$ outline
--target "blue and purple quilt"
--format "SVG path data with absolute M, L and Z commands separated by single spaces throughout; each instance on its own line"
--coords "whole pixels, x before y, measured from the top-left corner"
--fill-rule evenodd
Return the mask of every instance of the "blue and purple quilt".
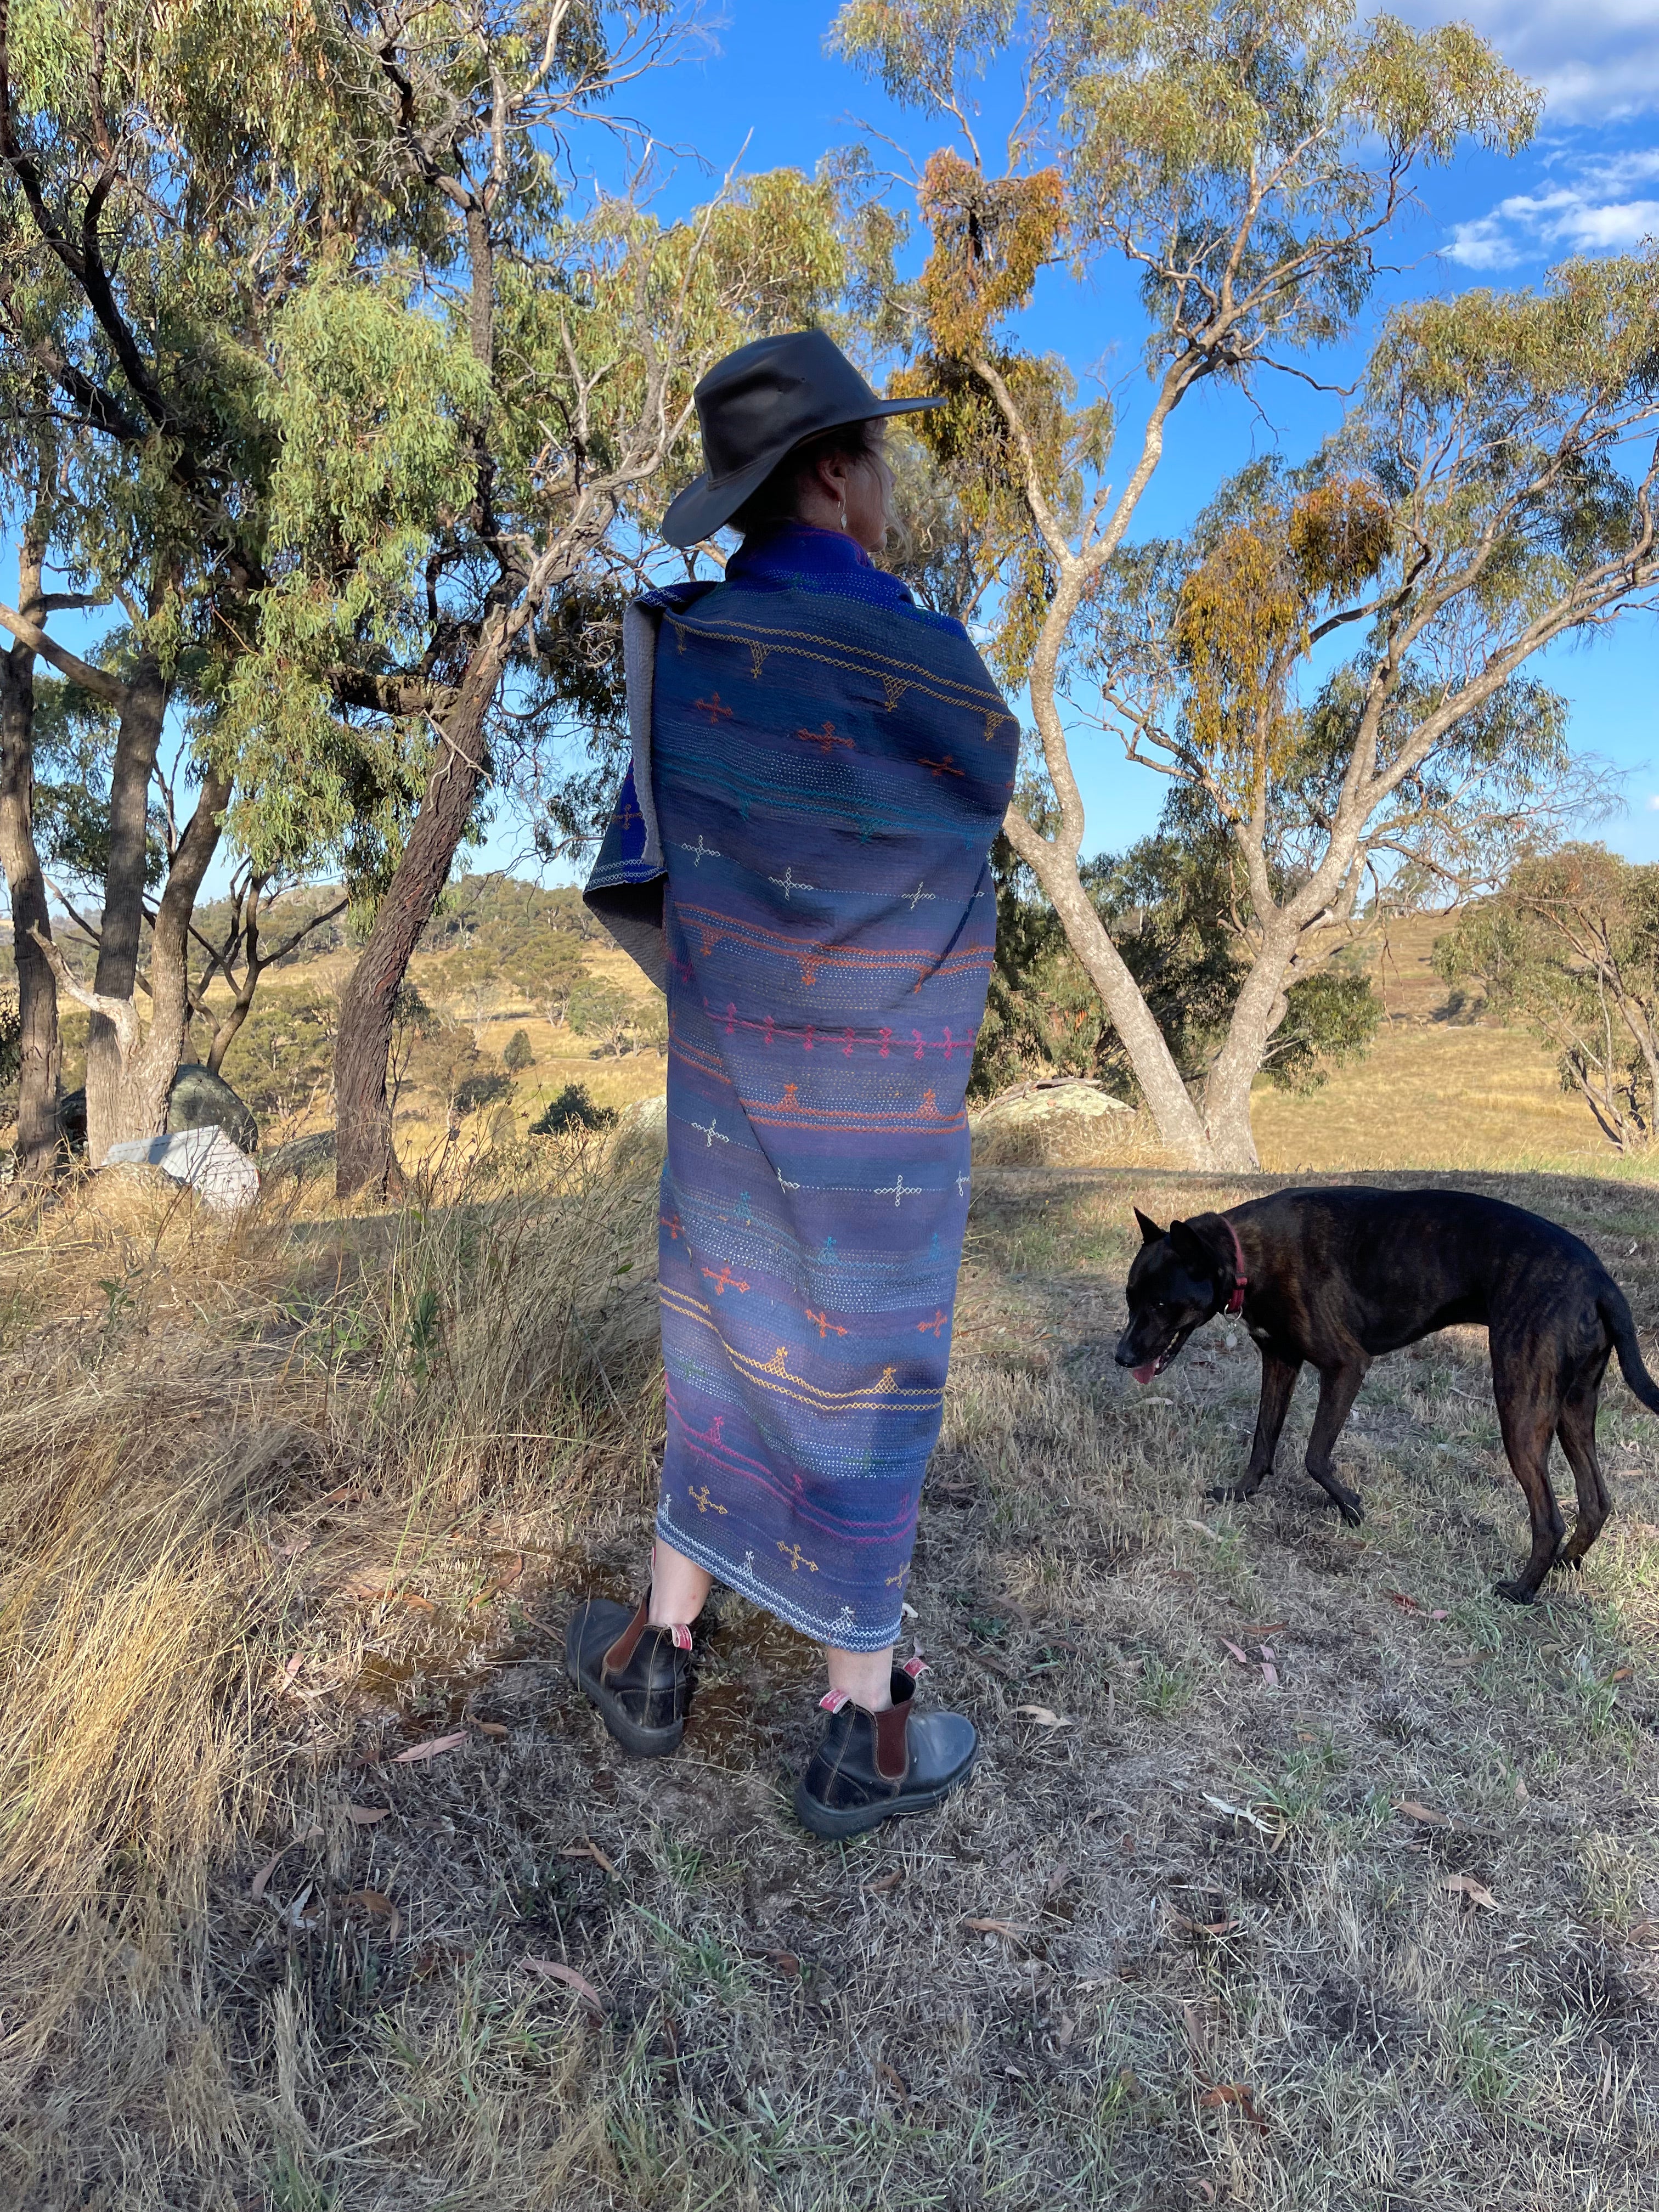
M 733 557 L 722 585 L 678 586 L 641 604 L 654 629 L 635 630 L 635 758 L 588 886 L 588 900 L 665 984 L 670 1024 L 668 1154 L 662 1182 L 659 1270 L 668 1424 L 658 1526 L 668 1543 L 806 1635 L 846 1650 L 880 1650 L 897 1638 L 923 1470 L 939 1432 L 969 1187 L 965 1089 L 994 947 L 995 897 L 987 859 L 1016 774 L 1018 726 L 960 625 L 922 611 L 841 534 L 790 526 Z M 638 951 L 642 928 L 654 936 L 660 896 L 661 964 Z

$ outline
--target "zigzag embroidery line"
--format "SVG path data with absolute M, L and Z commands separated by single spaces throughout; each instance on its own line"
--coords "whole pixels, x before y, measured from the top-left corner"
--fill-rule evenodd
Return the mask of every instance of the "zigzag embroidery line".
M 943 1389 L 929 1391 L 894 1388 L 890 1379 L 896 1369 L 886 1367 L 882 1382 L 856 1391 L 829 1392 L 787 1371 L 788 1346 L 779 1346 L 770 1361 L 763 1363 L 737 1351 L 725 1338 L 707 1305 L 666 1285 L 659 1285 L 659 1301 L 672 1312 L 707 1328 L 720 1342 L 732 1364 L 749 1381 L 823 1413 L 863 1411 L 924 1411 L 942 1405 Z
M 785 653 L 857 675 L 872 676 L 884 685 L 888 709 L 894 708 L 907 690 L 915 690 L 981 718 L 986 723 L 985 743 L 993 743 L 996 727 L 1004 720 L 1019 726 L 998 694 L 939 676 L 923 664 L 896 659 L 856 645 L 849 648 L 858 659 L 817 650 L 824 641 L 819 634 L 770 629 L 759 625 L 732 624 L 721 627 L 670 618 L 679 653 L 684 653 L 685 635 L 747 647 L 751 655 L 751 676 L 757 680 L 772 653 Z M 893 676 L 882 673 L 884 668 L 912 672 Z M 811 647 L 796 641 L 811 639 Z
M 777 817 L 787 823 L 804 816 L 817 816 L 852 823 L 866 843 L 882 828 L 913 836 L 926 832 L 958 842 L 967 853 L 976 849 L 975 841 L 961 834 L 957 817 L 954 813 L 881 800 L 868 793 L 805 787 L 797 783 L 739 773 L 726 754 L 717 757 L 692 749 L 685 757 L 704 794 L 713 792 L 731 800 L 746 822 L 757 804 L 766 813 L 769 800 L 775 802 Z M 659 749 L 659 759 L 672 767 L 679 764 L 676 749 L 665 741 Z M 931 775 L 925 790 L 937 787 L 938 778 Z
M 940 956 L 925 948 L 869 949 L 804 944 L 781 933 L 709 909 L 674 902 L 676 918 L 701 938 L 702 957 L 708 958 L 724 939 L 764 954 L 794 962 L 802 967 L 804 985 L 822 968 L 842 969 L 871 975 L 913 971 L 923 981 L 989 970 L 995 946 L 969 944 Z
M 866 1028 L 847 1025 L 839 1028 L 811 1023 L 800 1029 L 769 1015 L 764 1020 L 738 1016 L 732 1003 L 720 1012 L 704 998 L 701 1006 L 706 1019 L 726 1036 L 738 1030 L 758 1036 L 765 1044 L 799 1042 L 804 1050 L 823 1049 L 852 1058 L 862 1045 L 872 1048 L 878 1057 L 919 1060 L 934 1050 L 948 1063 L 958 1054 L 970 1060 L 979 1031 L 971 1028 L 958 1036 L 947 1026 L 938 1042 L 924 1039 L 920 1031 L 885 1025 Z M 671 1032 L 684 1046 L 687 1058 L 701 1053 L 712 1060 L 718 1055 L 678 1037 L 678 1031 Z

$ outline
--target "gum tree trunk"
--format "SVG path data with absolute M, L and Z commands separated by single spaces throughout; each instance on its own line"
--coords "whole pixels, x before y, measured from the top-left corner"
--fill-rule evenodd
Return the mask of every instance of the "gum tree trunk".
M 55 978 L 33 932 L 51 937 L 48 899 L 33 830 L 34 653 L 19 641 L 0 656 L 0 857 L 9 892 L 19 998 L 20 1063 L 16 1164 L 20 1181 L 43 1180 L 53 1175 L 58 1156 L 57 1109 L 61 1052 Z M 41 573 L 46 548 L 44 534 L 30 526 L 19 551 L 19 611 L 32 623 L 42 621 Z
M 132 1002 L 137 988 L 143 916 L 149 787 L 162 733 L 167 701 L 166 680 L 153 653 L 142 653 L 127 681 L 121 706 L 111 783 L 109 850 L 94 992 L 98 1000 Z M 87 1053 L 88 1161 L 99 1167 L 111 1143 L 157 1134 L 165 1118 L 166 1086 L 156 1108 L 149 1099 L 148 1085 L 133 1091 L 127 1073 L 136 1045 L 124 1041 L 110 1012 L 94 1007 L 90 1014 Z
M 499 675 L 500 651 L 493 637 L 478 650 L 459 698 L 448 715 L 418 817 L 342 999 L 335 1060 L 337 1125 L 337 1195 L 344 1200 L 362 1192 L 385 1197 L 401 1181 L 393 1152 L 387 1072 L 396 999 L 416 945 L 445 884 L 484 775 L 482 752 L 485 714 Z

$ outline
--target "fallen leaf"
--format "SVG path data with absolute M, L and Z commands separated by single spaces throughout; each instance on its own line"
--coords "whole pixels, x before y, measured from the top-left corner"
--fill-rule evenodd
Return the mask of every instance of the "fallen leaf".
M 1523 1803 L 1528 1801 L 1529 1794 L 1523 1778 L 1517 1778 L 1515 1787 L 1515 1794 L 1517 1803 Z
M 273 1547 L 273 1556 L 277 1559 L 291 1560 L 296 1559 L 311 1547 L 315 1540 L 314 1535 L 308 1533 L 299 1537 L 286 1545 Z
M 305 1654 L 296 1652 L 286 1662 L 280 1674 L 277 1686 L 279 1693 L 289 1688 L 305 1664 Z
M 617 1869 L 599 1846 L 588 1838 L 585 1837 L 579 1842 L 562 1848 L 560 1855 L 573 1857 L 590 1856 L 607 1875 L 617 1879 Z
M 1273 1661 L 1274 1656 L 1271 1647 L 1264 1645 L 1261 1647 L 1261 1672 L 1264 1680 L 1268 1686 L 1279 1686 L 1279 1678 Z
M 1389 1600 L 1403 1609 L 1409 1611 L 1418 1611 L 1422 1610 L 1418 1601 L 1401 1592 L 1390 1590 L 1385 1593 Z
M 1242 1666 L 1249 1666 L 1248 1656 L 1242 1647 L 1224 1637 L 1221 1639 L 1226 1650 L 1235 1662 Z
M 483 1721 L 477 1723 L 482 1734 L 495 1739 L 507 1739 L 510 1735 L 510 1728 L 506 1724 L 496 1722 Z
M 1261 1638 L 1284 1632 L 1288 1627 L 1288 1622 L 1282 1620 L 1269 1624 L 1243 1624 L 1239 1632 L 1247 1637 Z
M 1434 1826 L 1450 1826 L 1449 1816 L 1433 1810 L 1416 1801 L 1403 1798 L 1395 1802 L 1394 1808 L 1408 1818 L 1421 1824 Z
M 1187 1517 L 1182 1524 L 1218 1543 L 1224 1540 L 1223 1534 L 1199 1520 Z
M 801 1973 L 800 1964 L 796 1955 L 787 1950 L 768 1950 L 763 1954 L 780 1973 L 789 1979 L 799 1979 Z
M 561 1962 L 526 1954 L 520 1961 L 525 1967 L 544 1978 L 558 1981 L 571 1989 L 584 2008 L 598 2021 L 605 2020 L 606 2008 L 604 1999 L 595 1986 L 576 1970 Z
M 348 1485 L 338 1488 L 326 1494 L 324 1502 L 330 1504 L 340 1504 L 361 1502 L 365 1494 L 360 1487 Z
M 1216 2192 L 1212 2185 L 1201 2177 L 1192 2177 L 1188 2186 L 1197 2194 L 1198 2201 L 1206 2205 L 1213 2205 L 1217 2201 Z
M 401 1914 L 392 1900 L 379 1890 L 365 1889 L 349 1893 L 346 1902 L 359 1905 L 372 1914 L 389 1918 L 389 1938 L 394 1942 L 401 1929 Z
M 307 1881 L 296 1894 L 282 1916 L 284 1923 L 296 1929 L 304 1929 L 315 1925 L 321 1914 L 321 1899 L 318 1899 L 308 1912 L 306 1908 L 316 1886 Z
M 1205 1924 L 1169 1908 L 1169 1918 L 1171 1925 L 1182 1931 L 1218 1938 L 1235 1931 L 1243 1923 L 1229 1918 Z
M 1208 1793 L 1204 1793 L 1205 1802 L 1224 1814 L 1237 1819 L 1242 1819 L 1265 1834 L 1273 1835 L 1278 1832 L 1272 1823 L 1264 1820 L 1252 1810 L 1234 1804 Z
M 1630 1944 L 1641 1948 L 1650 1948 L 1659 1944 L 1659 1923 L 1646 1919 L 1634 1924 L 1628 1932 L 1627 1940 Z
M 1209 2047 L 1209 2033 L 1208 2024 L 1201 2008 L 1194 2002 L 1183 2002 L 1182 2008 L 1184 2028 L 1190 2055 L 1195 2066 L 1202 2069 L 1207 2057 Z
M 464 1729 L 411 1745 L 396 1755 L 392 1762 L 395 1764 L 410 1764 L 425 1762 L 467 1742 L 467 1732 Z
M 1441 1885 L 1445 1890 L 1467 1896 L 1473 1903 L 1487 1910 L 1499 1911 L 1503 1909 L 1490 1890 L 1469 1875 L 1453 1874 L 1443 1877 Z
M 1313 1732 L 1304 1730 L 1297 1730 L 1297 1741 L 1310 1743 L 1317 1741 L 1317 1737 Z
M 1072 1718 L 1057 1714 L 1051 1709 L 1039 1705 L 1022 1705 L 1013 1709 L 1016 1714 L 1030 1716 L 1038 1724 L 1052 1729 L 1066 1728 L 1075 1724 Z
M 884 2082 L 895 2090 L 902 2100 L 908 2102 L 909 2098 L 908 2086 L 896 2069 L 885 2061 L 878 2061 L 874 2068 L 878 2082 Z
M 1267 2124 L 1255 2106 L 1251 2091 L 1247 2085 L 1237 2082 L 1218 2084 L 1200 2096 L 1198 2102 L 1200 2106 L 1217 2108 L 1230 2105 L 1237 2106 L 1248 2124 L 1263 2133 L 1267 2132 Z
M 1436 1622 L 1449 1619 L 1449 1615 L 1447 1610 L 1443 1608 L 1437 1608 L 1431 1611 L 1430 1618 Z
M 864 1888 L 866 1894 L 878 1895 L 890 1894 L 901 1887 L 905 1879 L 905 1869 L 900 1867 L 865 1884 Z
M 1609 1684 L 1627 1680 L 1632 1678 L 1635 1671 L 1632 1666 L 1626 1665 L 1620 1667 L 1609 1674 L 1607 1680 Z
M 255 1875 L 250 1887 L 250 1895 L 255 1901 L 263 1898 L 270 1881 L 283 1856 L 296 1844 L 319 1838 L 324 1831 L 319 1826 L 314 1826 L 290 1839 L 289 1843 L 280 1848 Z
M 389 1808 L 379 1808 L 349 1804 L 344 1808 L 348 1819 L 355 1825 L 361 1827 L 371 1826 L 390 1817 Z
M 507 1588 L 522 1574 L 525 1562 L 523 1553 L 514 1555 L 514 1563 L 510 1568 L 487 1584 L 471 1601 L 472 1608 L 476 1608 L 489 1602 Z
M 359 1603 L 401 1603 L 416 1613 L 433 1613 L 436 1609 L 432 1602 L 416 1593 L 368 1580 L 358 1580 L 344 1584 L 343 1594 Z
M 961 1923 L 969 1931 L 980 1934 L 995 1935 L 1009 1938 L 1015 1938 L 1030 1931 L 1024 1926 L 1000 1918 L 968 1917 Z

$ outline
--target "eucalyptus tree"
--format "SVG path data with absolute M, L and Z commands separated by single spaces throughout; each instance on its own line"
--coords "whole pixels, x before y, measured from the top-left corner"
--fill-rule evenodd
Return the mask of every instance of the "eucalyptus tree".
M 1472 904 L 1434 947 L 1434 968 L 1450 984 L 1479 983 L 1487 1011 L 1526 1027 L 1553 1049 L 1563 1086 L 1581 1095 L 1607 1137 L 1621 1152 L 1650 1146 L 1659 1128 L 1659 866 L 1632 865 L 1599 846 L 1580 843 L 1522 862 L 1493 896 Z
M 623 561 L 679 459 L 694 381 L 712 360 L 755 331 L 812 317 L 835 295 L 842 274 L 830 191 L 787 173 L 721 195 L 690 221 L 664 225 L 628 197 L 568 193 L 571 134 L 665 27 L 666 11 L 523 4 L 444 7 L 401 0 L 366 15 L 360 35 L 361 104 L 386 148 L 384 174 L 433 210 L 420 298 L 400 308 L 401 330 L 441 361 L 442 403 L 430 411 L 450 442 L 428 469 L 431 495 L 416 526 L 388 539 L 341 459 L 341 441 L 403 374 L 397 350 L 364 343 L 362 285 L 345 280 L 320 295 L 316 368 L 288 374 L 281 534 L 296 565 L 266 599 L 266 637 L 335 704 L 384 729 L 423 779 L 418 806 L 343 998 L 336 1078 L 339 1194 L 384 1187 L 395 1171 L 385 1074 L 395 1006 L 408 962 L 501 760 L 591 685 L 593 675 L 559 607 L 592 588 L 596 564 Z M 266 675 L 251 662 L 241 673 L 266 712 Z
M 100 933 L 88 1047 L 88 1136 L 94 1161 L 113 1139 L 159 1128 L 185 1036 L 191 913 L 244 774 L 227 707 L 235 663 L 259 636 L 268 489 L 276 444 L 267 401 L 273 326 L 282 310 L 356 234 L 404 234 L 410 222 L 372 189 L 372 150 L 353 139 L 329 93 L 330 25 L 256 0 L 156 9 L 132 0 L 0 0 L 0 398 L 12 442 L 57 449 L 50 555 L 80 594 L 119 609 L 119 628 L 82 655 L 41 623 L 51 605 L 0 611 L 15 642 L 66 677 L 112 724 L 103 811 Z M 154 781 L 168 714 L 183 715 L 193 756 L 195 805 L 173 841 L 159 902 L 149 905 Z M 288 764 L 307 842 L 327 818 L 299 789 L 319 782 L 317 763 L 295 757 Z M 43 920 L 30 933 L 63 987 L 82 990 L 50 945 Z M 152 925 L 148 972 L 141 972 L 146 920 Z M 259 793 L 243 788 L 243 809 L 258 811 Z
M 383 1189 L 395 1174 L 385 1066 L 400 979 L 462 840 L 480 829 L 497 759 L 581 697 L 591 677 L 558 609 L 623 543 L 653 480 L 672 468 L 699 367 L 752 327 L 809 313 L 838 281 L 828 192 L 794 177 L 758 181 L 681 224 L 659 224 L 623 191 L 574 185 L 586 132 L 642 156 L 614 103 L 631 78 L 670 58 L 684 21 L 674 0 L 462 0 L 448 6 L 331 0 L 296 11 L 271 0 L 0 0 L 0 336 L 8 412 L 24 422 L 39 385 L 67 445 L 64 560 L 76 580 L 118 599 L 126 619 L 105 650 L 77 657 L 33 624 L 26 643 L 97 691 L 114 714 L 106 876 L 88 1064 L 92 1150 L 158 1124 L 188 1007 L 188 908 L 221 839 L 261 878 L 326 865 L 343 871 L 368 928 L 343 1000 L 337 1061 L 340 1190 Z M 167 714 L 184 717 L 198 779 L 198 801 L 155 913 L 148 1030 L 138 1002 L 148 803 Z
M 56 1110 L 61 1054 L 56 993 L 46 953 L 34 933 L 51 939 L 51 917 L 47 889 L 35 836 L 37 655 L 27 643 L 15 638 L 0 654 L 0 866 L 3 866 L 11 912 L 18 994 L 19 1105 L 15 1152 L 19 1179 L 31 1181 L 52 1173 L 58 1150 Z M 44 571 L 51 531 L 54 486 L 51 443 L 44 448 L 19 445 L 8 454 L 6 479 L 16 495 L 18 595 L 22 618 L 33 629 L 59 607 L 46 588 Z
M 1532 653 L 1650 596 L 1655 581 L 1650 453 L 1630 454 L 1653 428 L 1656 264 L 1651 255 L 1561 270 L 1541 295 L 1480 294 L 1401 309 L 1386 321 L 1351 422 L 1298 474 L 1258 471 L 1227 488 L 1185 544 L 1137 544 L 1129 533 L 1185 401 L 1212 378 L 1250 390 L 1271 370 L 1315 381 L 1300 361 L 1347 337 L 1377 278 L 1377 244 L 1411 199 L 1414 177 L 1470 141 L 1513 152 L 1534 128 L 1537 97 L 1466 27 L 1417 31 L 1339 0 L 849 0 L 834 33 L 840 52 L 952 135 L 915 180 L 933 252 L 912 295 L 920 381 L 944 380 L 957 404 L 919 425 L 1001 531 L 1014 504 L 1023 526 L 1000 568 L 1001 672 L 1028 688 L 1052 810 L 1043 827 L 1017 805 L 1005 824 L 1109 1013 L 1168 1145 L 1194 1164 L 1254 1165 L 1249 1091 L 1317 933 L 1389 871 L 1466 866 L 1471 848 L 1515 838 L 1557 803 L 1563 762 L 1557 704 L 1521 672 Z M 1231 842 L 1250 969 L 1200 1095 L 1193 1095 L 1081 876 L 1085 819 L 1072 745 L 1088 729 L 1111 731 L 1205 807 Z M 1122 434 L 1106 401 L 1080 406 L 1065 367 L 1021 350 L 1018 326 L 1042 269 L 1064 262 L 1083 275 L 1115 257 L 1138 278 L 1145 319 L 1146 403 Z M 1000 149 L 985 142 L 974 96 L 978 76 L 1012 54 L 1024 74 L 1018 119 Z M 1316 647 L 1356 638 L 1352 663 L 1308 696 Z

